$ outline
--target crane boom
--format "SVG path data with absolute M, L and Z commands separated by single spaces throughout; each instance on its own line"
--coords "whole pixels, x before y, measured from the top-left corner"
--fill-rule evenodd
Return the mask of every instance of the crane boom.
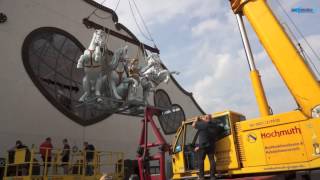
M 230 0 L 232 8 L 235 14 L 242 14 L 247 18 L 276 68 L 302 112 L 311 118 L 312 110 L 320 105 L 320 86 L 315 76 L 302 57 L 270 9 L 265 0 Z

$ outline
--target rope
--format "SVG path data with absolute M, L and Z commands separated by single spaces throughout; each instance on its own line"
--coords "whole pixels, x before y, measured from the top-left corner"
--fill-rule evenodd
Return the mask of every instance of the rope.
M 309 48 L 310 48 L 312 52 L 319 61 L 320 61 L 320 57 L 319 56 L 314 50 L 309 43 L 305 38 L 304 36 L 297 26 L 287 13 L 282 5 L 279 0 L 277 0 L 277 2 L 279 5 L 281 9 L 288 18 L 296 30 L 306 43 Z
M 298 45 L 302 55 L 305 59 L 309 59 L 309 61 L 313 67 L 316 71 L 317 75 L 320 76 L 320 73 L 318 69 L 313 62 L 312 60 L 311 62 L 311 58 L 308 56 L 307 52 L 306 54 L 305 52 L 301 46 L 301 45 L 299 42 Z
M 155 42 L 151 35 L 147 29 L 143 19 L 136 5 L 135 4 L 136 8 L 136 9 L 142 20 L 142 23 L 145 25 L 143 25 L 146 29 L 149 36 L 149 37 L 143 32 L 141 27 L 140 26 L 137 21 L 137 19 L 133 11 L 133 10 L 130 0 L 128 0 L 129 5 L 130 7 L 130 11 L 132 15 L 136 25 L 138 28 L 138 29 L 144 38 L 152 42 L 153 42 L 154 46 L 156 46 Z
M 141 42 L 140 45 L 143 55 L 143 58 L 146 63 L 147 53 L 143 44 Z
M 136 4 L 135 0 L 133 0 L 133 2 L 137 11 L 139 16 L 140 16 L 140 18 L 142 21 L 143 25 L 147 32 L 150 38 L 154 44 L 155 46 L 155 43 L 154 39 L 153 39 L 151 34 L 146 24 L 142 15 L 141 14 L 139 9 Z
M 140 32 L 144 37 L 145 38 L 150 41 L 152 41 L 150 38 L 145 35 L 138 23 L 133 11 L 132 4 L 131 6 L 130 0 L 128 0 L 129 5 L 130 7 L 130 11 L 132 15 L 136 25 L 137 25 L 138 28 Z
M 118 0 L 117 4 L 114 10 L 116 12 L 117 9 L 121 0 Z
M 307 62 L 308 63 L 309 61 L 315 70 L 318 76 L 320 76 L 320 72 L 319 71 L 315 65 L 312 61 L 310 57 L 309 57 L 307 53 L 306 54 L 303 48 L 299 42 L 297 38 L 291 30 L 289 26 L 285 23 L 281 23 L 284 25 L 284 28 L 288 29 L 289 33 L 293 38 L 296 43 L 297 43 L 298 49 L 300 53 Z
M 310 62 L 315 70 L 316 70 L 317 75 L 320 76 L 320 73 L 318 69 L 312 61 L 310 57 L 308 55 L 304 50 L 300 43 L 299 42 L 297 38 L 291 30 L 289 26 L 285 23 L 283 23 L 284 27 L 287 28 L 291 36 L 293 37 L 297 44 L 298 48 L 298 49 L 300 53 L 307 62 Z
M 293 32 L 290 28 L 286 23 L 282 23 L 283 27 L 289 31 L 289 33 L 297 44 L 298 46 L 300 44 L 297 38 Z
M 95 15 L 95 13 L 98 9 L 98 7 L 96 7 L 88 16 L 87 18 L 89 19 L 94 13 Z M 103 5 L 106 0 L 105 0 L 101 3 L 99 4 Z

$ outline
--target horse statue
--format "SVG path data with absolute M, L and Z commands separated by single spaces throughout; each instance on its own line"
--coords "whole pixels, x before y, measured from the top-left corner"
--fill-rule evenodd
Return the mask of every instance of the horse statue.
M 111 96 L 116 99 L 119 100 L 125 100 L 128 94 L 128 91 L 130 87 L 135 88 L 138 86 L 138 82 L 135 78 L 129 77 L 128 76 L 128 64 L 127 60 L 128 46 L 123 47 L 116 50 L 115 51 L 111 61 L 109 64 L 110 72 L 108 76 L 109 88 L 111 92 Z
M 171 71 L 171 72 L 168 70 L 163 68 L 159 55 L 155 53 L 151 53 L 147 58 L 147 66 L 141 69 L 140 74 L 140 80 L 144 90 L 144 98 L 146 102 L 146 100 L 149 93 L 151 91 L 161 83 L 163 82 L 167 84 L 170 79 L 170 74 L 175 74 L 179 75 L 180 73 L 176 71 Z
M 85 76 L 84 76 L 82 81 L 83 81 L 82 85 L 83 85 L 84 94 L 80 97 L 79 101 L 82 102 L 90 101 L 91 100 L 96 99 L 97 102 L 100 102 L 104 100 L 101 97 L 101 90 L 103 78 L 103 69 L 105 49 L 106 38 L 106 34 L 104 31 L 100 30 L 95 30 L 91 41 L 89 46 L 80 57 L 77 64 L 77 68 L 84 68 Z
M 147 66 L 142 69 L 140 73 L 142 77 L 144 77 L 148 79 L 149 81 L 153 83 L 153 87 L 155 87 L 159 85 L 159 84 L 163 82 L 168 83 L 171 74 L 179 74 L 179 72 L 175 71 L 173 71 L 171 72 L 163 68 L 159 55 L 155 53 L 151 53 L 147 58 Z

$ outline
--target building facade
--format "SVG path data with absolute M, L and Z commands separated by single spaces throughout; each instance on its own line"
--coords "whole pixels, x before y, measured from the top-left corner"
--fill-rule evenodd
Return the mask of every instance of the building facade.
M 79 57 L 88 46 L 91 40 L 94 29 L 104 29 L 108 35 L 108 41 L 107 46 L 111 56 L 114 51 L 120 47 L 128 45 L 128 56 L 138 58 L 141 66 L 146 64 L 140 46 L 151 52 L 158 52 L 157 49 L 141 43 L 130 30 L 120 23 L 114 11 L 91 0 L 67 0 L 63 1 L 53 0 L 1 0 L 0 5 L 0 49 L 1 59 L 0 63 L 1 73 L 0 79 L 1 85 L 0 92 L 1 96 L 0 111 L 1 116 L 0 137 L 0 157 L 3 157 L 6 151 L 13 146 L 16 140 L 21 140 L 29 147 L 33 145 L 38 146 L 47 136 L 52 138 L 54 147 L 62 148 L 62 139 L 67 138 L 72 146 L 76 146 L 81 149 L 83 140 L 95 145 L 99 149 L 124 152 L 127 158 L 134 158 L 136 152 L 140 131 L 140 121 L 142 117 L 138 115 L 126 114 L 119 111 L 108 111 L 94 107 L 83 106 L 78 100 L 83 92 L 82 87 L 83 70 L 75 68 Z M 179 109 L 176 113 L 171 114 L 172 117 L 164 117 L 160 126 L 167 129 L 167 134 L 173 133 L 175 128 L 180 124 L 181 120 L 204 113 L 193 98 L 191 93 L 185 91 L 172 76 L 170 82 L 160 84 L 154 92 L 150 94 L 149 100 L 152 105 L 163 105 L 168 106 L 173 105 Z M 172 139 L 169 134 L 166 139 Z

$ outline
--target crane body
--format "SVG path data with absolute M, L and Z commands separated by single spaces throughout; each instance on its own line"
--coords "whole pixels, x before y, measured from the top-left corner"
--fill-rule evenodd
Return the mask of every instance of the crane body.
M 226 111 L 212 114 L 212 121 L 218 120 L 223 123 L 224 131 L 218 138 L 216 145 L 216 151 L 217 171 L 221 174 L 227 176 L 245 176 L 263 174 L 269 174 L 307 172 L 308 175 L 319 172 L 320 166 L 320 87 L 317 79 L 288 36 L 267 4 L 265 0 L 230 0 L 232 10 L 236 15 L 238 23 L 250 68 L 250 76 L 260 112 L 260 117 L 252 119 L 245 119 L 245 115 L 231 111 Z M 277 114 L 273 114 L 270 110 L 260 77 L 259 72 L 255 67 L 254 62 L 242 20 L 242 16 L 246 17 L 255 32 L 292 96 L 296 101 L 298 108 L 292 111 Z M 191 127 L 193 119 L 184 122 L 177 132 L 173 142 L 173 152 L 172 156 L 173 174 L 173 179 L 185 179 L 197 177 L 198 170 L 197 163 L 197 152 L 194 152 L 192 148 L 197 141 L 197 131 Z M 209 162 L 207 157 L 205 163 L 205 170 L 209 174 Z

